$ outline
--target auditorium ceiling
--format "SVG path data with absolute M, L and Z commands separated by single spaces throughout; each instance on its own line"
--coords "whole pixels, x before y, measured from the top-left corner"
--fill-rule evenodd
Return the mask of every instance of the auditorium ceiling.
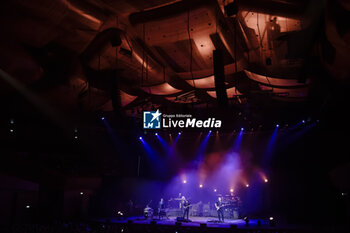
M 127 114 L 156 106 L 164 106 L 168 104 L 188 104 L 199 107 L 217 104 L 217 92 L 215 80 L 213 50 L 221 50 L 221 64 L 224 68 L 224 87 L 230 105 L 240 105 L 262 98 L 270 103 L 288 104 L 308 102 L 314 93 L 314 84 L 318 82 L 320 73 L 329 72 L 333 78 L 341 82 L 348 83 L 346 68 L 349 64 L 349 29 L 341 19 L 349 17 L 349 4 L 344 1 L 330 1 L 323 6 L 316 1 L 293 0 L 158 0 L 136 1 L 118 0 L 54 0 L 50 1 L 34 0 L 6 0 L 1 2 L 1 55 L 0 66 L 16 83 L 2 80 L 1 91 L 3 98 L 18 90 L 18 85 L 28 89 L 41 98 L 50 101 L 66 111 L 108 112 L 122 109 Z M 322 40 L 315 40 L 316 35 L 323 34 Z M 340 10 L 343 14 L 335 15 L 334 9 Z

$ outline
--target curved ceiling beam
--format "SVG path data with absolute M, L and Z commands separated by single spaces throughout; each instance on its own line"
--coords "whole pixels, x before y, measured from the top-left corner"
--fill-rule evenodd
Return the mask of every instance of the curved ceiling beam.
M 213 3 L 213 1 L 207 0 L 181 0 L 183 1 L 178 1 L 167 5 L 140 12 L 134 13 L 129 16 L 130 23 L 133 25 L 144 23 L 152 21 L 171 17 L 180 14 L 189 9 L 197 8 L 197 7 L 205 5 L 209 5 Z
M 238 6 L 240 10 L 244 10 L 251 11 L 259 13 L 263 13 L 272 15 L 289 17 L 296 18 L 301 18 L 304 13 L 306 9 L 308 1 L 295 1 L 266 0 L 238 0 L 236 1 L 235 1 Z
M 170 95 L 178 93 L 182 91 L 182 90 L 177 89 L 173 87 L 167 83 L 163 83 L 158 85 L 146 87 L 142 87 L 143 90 L 148 93 L 154 95 Z
M 272 87 L 294 88 L 304 87 L 307 86 L 307 83 L 299 83 L 298 80 L 294 79 L 287 79 L 275 78 L 258 74 L 245 70 L 244 71 L 245 73 L 249 79 L 264 85 Z
M 272 88 L 262 84 L 259 84 L 259 87 L 264 91 L 268 91 L 272 93 L 273 93 L 273 95 L 277 97 L 292 98 L 306 98 L 308 95 L 308 87 L 303 86 L 296 88 L 292 89 L 284 88 Z
M 238 91 L 235 87 L 231 87 L 233 88 L 228 88 L 226 89 L 227 97 L 230 99 L 234 98 L 236 96 L 244 95 Z M 207 91 L 207 94 L 214 98 L 217 98 L 216 91 Z

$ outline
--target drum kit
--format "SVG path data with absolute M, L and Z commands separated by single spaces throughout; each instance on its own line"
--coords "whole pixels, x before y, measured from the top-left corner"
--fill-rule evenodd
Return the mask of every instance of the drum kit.
M 149 219 L 148 218 L 152 219 L 154 214 L 154 212 L 152 208 L 151 209 L 150 205 L 152 201 L 152 199 L 146 206 L 144 210 L 144 215 L 145 219 Z
M 145 209 L 144 210 L 144 215 L 145 219 L 151 218 L 152 220 L 154 213 L 154 212 L 152 208 L 147 205 Z

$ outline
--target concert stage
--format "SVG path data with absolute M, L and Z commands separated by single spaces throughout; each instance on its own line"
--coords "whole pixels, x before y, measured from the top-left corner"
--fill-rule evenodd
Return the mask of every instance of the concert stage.
M 177 221 L 177 217 L 169 217 L 169 219 L 163 219 L 159 220 L 158 218 L 146 219 L 142 216 L 131 217 L 120 219 L 115 218 L 109 219 L 99 219 L 97 220 L 107 231 L 129 233 L 147 232 L 178 233 L 200 233 L 204 232 L 209 233 L 215 233 L 219 232 L 223 233 L 227 232 L 252 233 L 307 233 L 314 233 L 312 232 L 323 233 L 330 232 L 330 228 L 315 227 L 311 225 L 292 225 L 284 223 L 279 223 L 276 225 L 271 225 L 271 221 L 264 219 L 249 219 L 249 224 L 247 225 L 245 219 L 228 219 L 221 223 L 217 223 L 217 218 L 209 217 L 191 217 L 189 222 Z M 349 232 L 344 228 L 333 228 L 334 232 Z
M 212 217 L 191 217 L 190 222 L 186 222 L 180 221 L 178 222 L 176 217 L 169 217 L 169 219 L 164 218 L 160 220 L 156 216 L 152 219 L 146 219 L 142 216 L 137 217 L 127 217 L 129 218 L 119 220 L 115 218 L 110 220 L 112 224 L 113 223 L 124 224 L 131 224 L 129 223 L 144 225 L 150 225 L 154 224 L 166 226 L 176 226 L 176 224 L 180 222 L 183 227 L 201 227 L 201 225 L 206 224 L 206 227 L 211 228 L 229 228 L 233 227 L 242 228 L 246 228 L 246 222 L 242 219 L 228 219 L 224 221 L 226 222 L 221 223 L 217 221 L 219 219 Z M 258 219 L 249 219 L 249 227 L 258 227 Z M 260 220 L 261 226 L 265 228 L 269 226 L 267 220 Z

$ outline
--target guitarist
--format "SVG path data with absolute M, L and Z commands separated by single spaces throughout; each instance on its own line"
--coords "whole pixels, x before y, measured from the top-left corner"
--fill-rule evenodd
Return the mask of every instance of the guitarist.
M 189 220 L 189 209 L 191 205 L 190 204 L 188 200 L 186 200 L 184 196 L 182 196 L 182 200 L 183 214 L 183 219 Z M 185 217 L 186 215 L 186 219 Z
M 217 210 L 219 221 L 220 222 L 224 222 L 224 208 L 223 208 L 224 206 L 222 200 L 222 198 L 220 197 L 218 197 L 218 201 L 216 203 L 215 201 L 215 206 Z

